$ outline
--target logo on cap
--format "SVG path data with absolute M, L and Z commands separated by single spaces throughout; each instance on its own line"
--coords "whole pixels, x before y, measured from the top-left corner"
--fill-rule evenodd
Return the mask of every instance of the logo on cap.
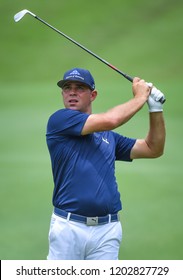
M 95 86 L 95 83 L 93 78 L 91 74 L 88 70 L 79 68 L 75 68 L 70 70 L 65 73 L 63 79 L 58 82 L 57 85 L 62 88 L 63 88 L 64 84 L 69 80 L 74 81 L 78 81 L 83 83 L 90 87 L 90 89 L 94 90 Z
M 80 74 L 77 70 L 75 70 L 73 71 L 68 75 L 80 75 Z
M 84 81 L 85 79 L 85 78 L 81 76 L 81 74 L 77 71 L 79 70 L 74 70 L 68 74 L 69 75 L 65 77 L 65 79 L 76 78 L 78 78 Z

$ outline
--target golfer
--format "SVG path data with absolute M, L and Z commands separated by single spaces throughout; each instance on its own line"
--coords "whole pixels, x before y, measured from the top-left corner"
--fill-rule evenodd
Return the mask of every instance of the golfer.
M 94 79 L 89 71 L 81 68 L 75 68 L 66 72 L 63 77 L 57 84 L 62 90 L 63 103 L 65 108 L 57 111 L 51 115 L 48 121 L 46 138 L 51 160 L 54 184 L 53 197 L 53 211 L 51 219 L 49 234 L 49 251 L 47 259 L 52 260 L 117 260 L 122 239 L 122 228 L 118 212 L 122 209 L 122 205 L 115 175 L 115 161 L 126 161 L 130 162 L 134 159 L 143 158 L 157 158 L 163 154 L 165 141 L 165 129 L 162 104 L 158 100 L 165 96 L 160 91 L 140 78 L 134 78 L 132 86 L 133 95 L 130 100 L 103 113 L 92 114 L 92 103 L 97 97 Z M 145 139 L 134 139 L 126 137 L 115 132 L 113 130 L 129 121 L 147 103 L 149 111 L 149 130 Z

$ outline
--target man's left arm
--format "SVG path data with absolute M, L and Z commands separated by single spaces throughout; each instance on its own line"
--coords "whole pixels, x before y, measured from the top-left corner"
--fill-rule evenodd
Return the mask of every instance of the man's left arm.
M 165 126 L 165 124 L 163 114 L 163 105 L 158 101 L 163 97 L 164 97 L 163 93 L 154 87 L 153 87 L 150 95 L 147 102 L 148 103 L 149 111 L 149 131 L 145 139 L 137 139 L 137 140 L 133 147 L 131 151 L 131 159 L 144 158 L 155 158 L 159 157 L 163 154 L 164 150 L 166 133 Z

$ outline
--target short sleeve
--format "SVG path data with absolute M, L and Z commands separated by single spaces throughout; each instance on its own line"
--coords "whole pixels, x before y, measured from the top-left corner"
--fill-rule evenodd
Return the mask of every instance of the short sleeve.
M 132 159 L 130 157 L 131 150 L 133 147 L 136 141 L 137 140 L 133 138 L 129 138 L 118 134 L 119 133 L 114 133 L 116 142 L 116 150 L 115 152 L 116 156 L 116 160 L 127 161 L 132 161 Z
M 86 121 L 89 115 L 90 114 L 82 113 L 79 111 L 68 109 L 62 109 L 57 111 L 49 118 L 47 126 L 47 136 L 52 135 L 61 135 L 59 134 L 66 135 L 73 135 L 77 136 L 81 135 L 81 132 Z

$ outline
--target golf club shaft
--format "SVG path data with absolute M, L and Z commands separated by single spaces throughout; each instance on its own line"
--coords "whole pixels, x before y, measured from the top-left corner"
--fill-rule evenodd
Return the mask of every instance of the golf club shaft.
M 35 15 L 34 17 L 38 20 L 42 22 L 42 23 L 46 25 L 58 33 L 63 36 L 70 41 L 84 50 L 102 62 L 120 74 L 124 77 L 131 82 L 133 82 L 133 78 L 126 74 L 121 71 L 114 66 L 91 51 L 76 41 L 65 34 L 48 23 L 39 17 Z
M 29 11 L 25 9 L 21 11 L 14 16 L 14 19 L 16 22 L 20 20 L 24 17 L 24 15 L 28 13 L 29 14 L 44 24 L 64 37 L 90 54 L 108 66 L 120 74 L 125 78 L 131 82 L 133 82 L 133 78 L 121 71 L 117 68 L 91 51 L 82 45 L 65 34 L 48 23 L 36 15 Z M 163 96 L 159 101 L 159 102 L 163 104 L 166 100 Z M 147 84 L 148 86 L 148 83 Z

